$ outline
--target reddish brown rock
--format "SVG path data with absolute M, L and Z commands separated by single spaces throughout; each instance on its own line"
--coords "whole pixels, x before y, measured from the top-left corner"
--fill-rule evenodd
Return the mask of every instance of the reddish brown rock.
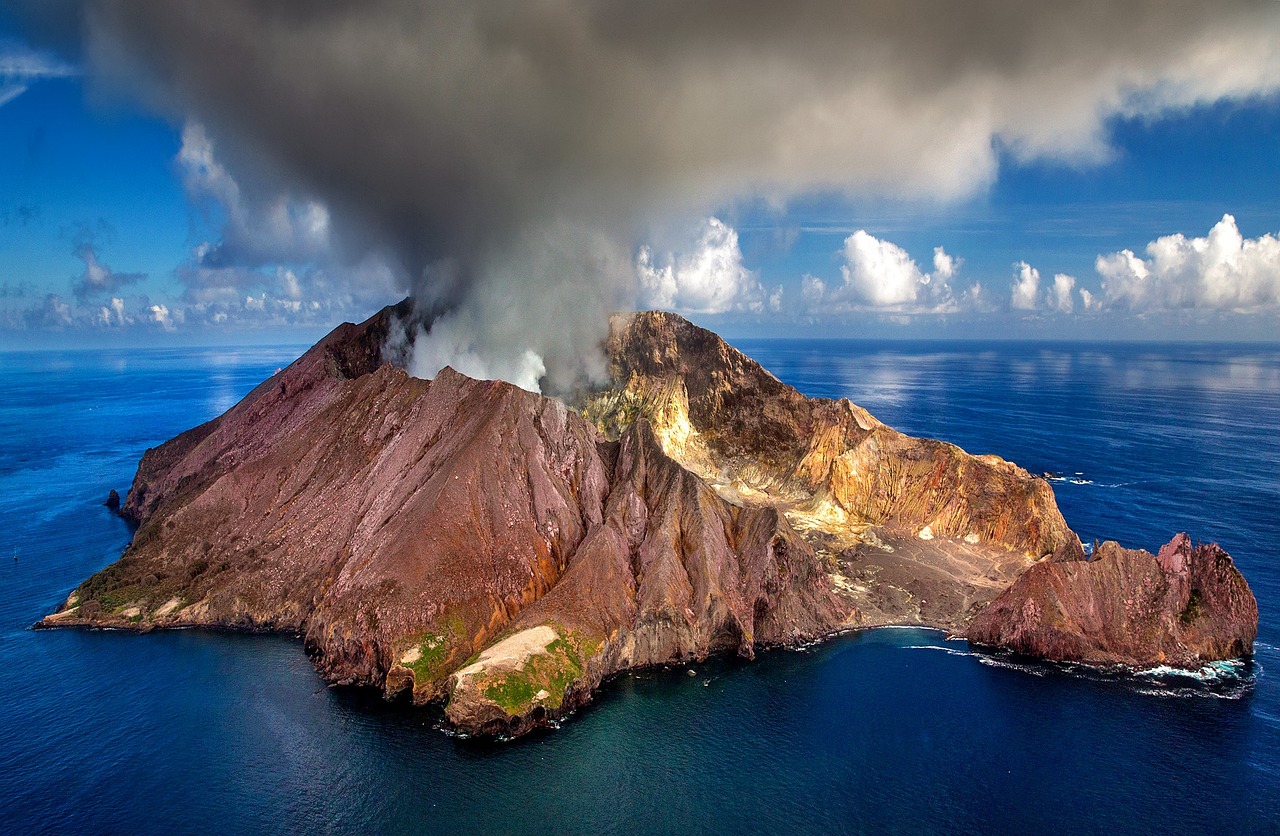
M 1178 534 L 1155 555 L 1146 551 L 1125 549 L 1113 542 L 1102 543 L 1091 560 L 1051 560 L 1032 566 L 975 618 L 964 635 L 975 644 L 1000 647 L 1049 660 L 1137 666 L 1167 665 L 1193 669 L 1209 661 L 1251 656 L 1258 623 L 1257 602 L 1231 558 L 1216 543 L 1193 546 L 1187 534 Z

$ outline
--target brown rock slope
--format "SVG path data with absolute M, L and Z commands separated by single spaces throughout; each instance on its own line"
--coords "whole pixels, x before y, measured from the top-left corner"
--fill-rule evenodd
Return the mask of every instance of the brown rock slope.
M 1103 543 L 1092 560 L 1047 561 L 1033 566 L 976 618 L 965 633 L 973 643 L 1006 648 L 1029 655 L 1054 660 L 1139 666 L 1164 665 L 1193 668 L 1210 661 L 1251 655 L 1258 622 L 1257 602 L 1230 557 L 1214 543 L 1193 547 L 1187 534 L 1179 534 L 1155 555 L 1142 550 L 1127 550 L 1112 542 Z

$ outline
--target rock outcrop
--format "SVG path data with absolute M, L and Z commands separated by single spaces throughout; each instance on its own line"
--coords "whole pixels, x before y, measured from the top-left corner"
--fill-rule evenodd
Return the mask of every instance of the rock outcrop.
M 972 642 L 1051 660 L 1146 667 L 1156 665 L 1195 668 L 1207 662 L 1251 655 L 1258 622 L 1257 602 L 1231 558 L 1216 544 L 1193 545 L 1185 533 L 1177 535 L 1155 555 L 1146 551 L 1125 549 L 1113 542 L 1102 543 L 1091 560 L 1049 560 L 1031 567 L 974 619 L 964 634 Z
M 469 732 L 517 734 L 583 705 L 606 676 L 632 667 L 695 660 L 720 651 L 751 658 L 758 647 L 808 641 L 854 627 L 893 623 L 961 629 L 998 594 L 1000 603 L 1047 572 L 1096 573 L 1056 507 L 1048 483 L 1005 461 L 895 432 L 847 401 L 807 399 L 712 334 L 668 313 L 616 319 L 609 344 L 615 383 L 575 399 L 577 409 L 501 382 L 473 380 L 448 368 L 427 382 L 383 361 L 383 348 L 406 302 L 357 325 L 346 323 L 223 415 L 146 452 L 119 513 L 138 527 L 123 558 L 84 582 L 41 626 L 107 626 L 139 629 L 203 626 L 301 634 L 319 672 L 329 681 L 378 687 L 389 697 L 445 702 L 448 722 Z M 1248 653 L 1251 643 L 1217 615 L 1226 585 L 1210 583 L 1222 560 L 1188 556 L 1185 584 L 1163 594 L 1208 642 L 1190 645 L 1186 628 L 1175 634 L 1193 655 Z M 1067 613 L 1121 604 L 1101 600 L 1132 580 L 1133 572 L 1069 600 Z M 979 621 L 993 643 L 1009 645 L 1025 632 L 999 633 L 1003 602 Z

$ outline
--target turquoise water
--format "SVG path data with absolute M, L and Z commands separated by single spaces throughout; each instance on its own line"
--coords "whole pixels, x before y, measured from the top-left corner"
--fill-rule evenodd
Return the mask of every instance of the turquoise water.
M 806 394 L 850 397 L 893 426 L 1006 456 L 1036 472 L 1052 472 L 1063 513 L 1085 540 L 1102 535 L 1153 548 L 1178 529 L 1221 541 L 1241 566 L 1259 599 L 1262 621 L 1256 662 L 1208 681 L 1153 674 L 1130 680 L 980 656 L 927 630 L 883 630 L 848 636 L 807 651 L 771 651 L 751 664 L 715 659 L 696 670 L 653 670 L 620 677 L 561 728 L 506 745 L 457 740 L 436 730 L 437 712 L 388 706 L 365 692 L 324 687 L 295 639 L 188 631 L 140 636 L 108 632 L 34 632 L 27 629 L 85 576 L 114 559 L 128 541 L 127 529 L 99 505 L 109 488 L 126 489 L 142 450 L 220 412 L 302 349 L 0 354 L 0 665 L 6 681 L 0 706 L 0 829 L 12 832 L 798 832 L 1277 832 L 1280 806 L 1280 631 L 1275 608 L 1280 599 L 1280 348 L 1248 348 L 743 342 L 741 347 Z

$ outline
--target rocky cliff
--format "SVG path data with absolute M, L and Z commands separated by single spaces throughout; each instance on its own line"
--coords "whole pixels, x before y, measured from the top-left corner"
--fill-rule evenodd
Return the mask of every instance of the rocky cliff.
M 1058 511 L 1047 483 L 996 457 L 973 457 L 950 444 L 902 436 L 847 401 L 806 399 L 714 335 L 670 314 L 651 313 L 616 319 L 608 346 L 614 383 L 574 399 L 576 409 L 501 382 L 477 381 L 445 368 L 433 381 L 415 379 L 381 358 L 400 305 L 357 325 L 343 325 L 220 417 L 145 453 L 120 512 L 139 526 L 124 557 L 83 583 L 41 626 L 109 626 L 139 629 L 203 626 L 302 633 L 319 673 L 332 682 L 367 685 L 417 702 L 444 701 L 450 723 L 472 732 L 517 733 L 552 720 L 586 701 L 605 676 L 631 667 L 690 660 L 726 650 L 750 658 L 759 646 L 803 642 L 853 627 L 902 622 L 962 630 L 991 599 L 1008 600 L 1016 577 L 1040 578 L 1046 566 L 1092 567 Z M 1217 615 L 1221 596 L 1197 573 L 1184 600 L 1171 593 L 1159 602 L 1196 614 L 1180 643 L 1197 630 L 1213 632 L 1224 655 L 1249 650 Z M 969 635 L 1006 646 L 1019 640 L 998 631 L 1010 608 L 1002 603 Z M 1069 612 L 1110 594 L 1103 586 L 1069 603 Z
M 1194 545 L 1185 533 L 1177 535 L 1155 555 L 1146 551 L 1125 549 L 1113 542 L 1102 543 L 1091 560 L 1047 561 L 1031 567 L 975 619 L 965 632 L 970 641 L 1052 660 L 1140 666 L 1165 665 L 1194 668 L 1208 661 L 1251 656 L 1258 623 L 1257 602 L 1230 557 L 1215 544 Z

